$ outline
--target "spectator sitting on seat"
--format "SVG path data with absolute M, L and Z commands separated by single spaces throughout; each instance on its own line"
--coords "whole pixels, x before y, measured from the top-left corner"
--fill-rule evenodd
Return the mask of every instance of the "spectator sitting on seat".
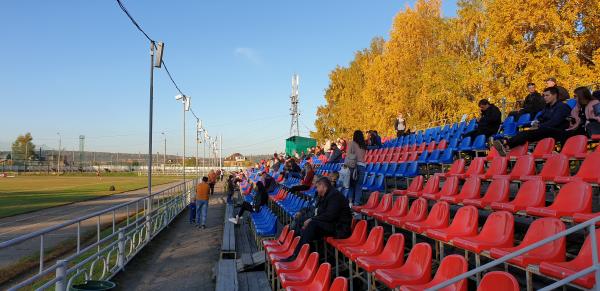
M 562 139 L 563 142 L 571 136 L 588 134 L 589 136 L 600 133 L 600 117 L 594 109 L 600 107 L 600 101 L 593 99 L 591 92 L 587 87 L 579 87 L 574 91 L 574 95 L 577 101 L 576 105 L 571 112 L 571 115 L 569 119 L 570 125 Z
M 494 140 L 493 145 L 501 156 L 506 156 L 508 150 L 526 143 L 527 142 L 535 142 L 548 137 L 552 137 L 556 140 L 561 140 L 561 136 L 565 134 L 565 130 L 569 125 L 567 118 L 570 114 L 571 108 L 564 103 L 558 100 L 558 89 L 554 87 L 549 87 L 544 90 L 544 99 L 546 103 L 546 107 L 542 111 L 537 121 L 533 121 L 531 130 L 522 131 L 513 137 L 507 140 Z
M 546 82 L 547 87 L 553 87 L 557 88 L 558 92 L 558 100 L 561 102 L 563 102 L 571 98 L 570 97 L 568 90 L 561 86 L 557 85 L 557 81 L 555 77 L 551 77 L 547 79 Z
M 486 99 L 481 99 L 478 104 L 481 111 L 481 117 L 478 119 L 477 128 L 469 132 L 464 135 L 465 137 L 469 137 L 473 140 L 480 135 L 485 135 L 487 138 L 498 132 L 501 122 L 501 113 L 497 106 L 491 103 Z
M 273 191 L 277 185 L 277 184 L 274 178 L 270 175 L 269 175 L 267 171 L 263 171 L 261 174 L 261 179 L 265 188 L 268 193 Z
M 331 143 L 330 148 L 331 148 L 331 152 L 329 156 L 328 163 L 340 163 L 342 160 L 342 152 L 338 147 L 336 143 Z
M 307 163 L 305 166 L 306 170 L 306 172 L 300 184 L 292 187 L 290 188 L 290 192 L 294 192 L 303 191 L 309 190 L 312 185 L 313 180 L 314 176 L 314 171 L 311 165 Z
M 251 204 L 245 201 L 242 204 L 238 213 L 235 218 L 229 218 L 229 221 L 235 224 L 239 224 L 239 218 L 242 217 L 243 213 L 246 211 L 254 212 L 258 212 L 262 206 L 267 204 L 268 200 L 268 194 L 267 190 L 261 180 L 256 183 L 257 189 L 255 197 L 254 195 L 253 203 Z
M 522 115 L 528 113 L 530 114 L 532 118 L 539 112 L 544 109 L 545 104 L 544 100 L 541 94 L 537 92 L 536 87 L 534 83 L 527 83 L 527 89 L 529 93 L 525 98 L 522 104 L 522 108 L 518 111 L 514 111 L 509 114 L 509 116 L 513 116 L 516 120 Z
M 300 241 L 295 250 L 293 255 L 283 261 L 291 261 L 295 260 L 301 248 L 304 244 L 323 239 L 325 237 L 331 236 L 337 238 L 348 238 L 351 234 L 351 227 L 352 215 L 348 204 L 348 200 L 338 191 L 333 186 L 328 178 L 323 177 L 316 182 L 316 186 L 318 198 L 318 202 L 315 216 L 305 221 L 302 228 Z
M 302 178 L 301 173 L 302 170 L 296 162 L 294 158 L 290 159 L 286 162 L 285 170 L 286 172 L 286 178 L 291 177 L 300 179 Z

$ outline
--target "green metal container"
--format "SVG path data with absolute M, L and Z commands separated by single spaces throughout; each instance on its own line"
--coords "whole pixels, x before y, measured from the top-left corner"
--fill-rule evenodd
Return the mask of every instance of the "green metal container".
M 317 141 L 314 139 L 306 137 L 297 136 L 293 136 L 286 139 L 286 154 L 292 156 L 296 153 L 307 152 L 307 149 L 311 147 L 315 147 L 317 145 Z

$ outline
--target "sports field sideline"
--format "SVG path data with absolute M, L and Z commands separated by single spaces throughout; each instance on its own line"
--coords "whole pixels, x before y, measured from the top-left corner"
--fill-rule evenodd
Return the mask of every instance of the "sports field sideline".
M 57 206 L 75 202 L 87 200 L 99 197 L 133 190 L 147 187 L 147 177 L 143 176 L 103 176 L 99 177 L 93 176 L 17 176 L 12 178 L 0 178 L 0 218 L 24 213 L 49 207 Z M 153 177 L 153 185 L 157 185 L 172 182 L 180 179 L 180 177 L 171 176 Z M 115 185 L 115 191 L 108 191 L 111 185 Z

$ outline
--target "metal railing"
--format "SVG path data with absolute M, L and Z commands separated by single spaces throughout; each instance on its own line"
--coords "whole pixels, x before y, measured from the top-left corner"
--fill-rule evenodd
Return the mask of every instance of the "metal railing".
M 189 180 L 151 195 L 124 203 L 68 221 L 0 243 L 0 251 L 9 251 L 25 244 L 31 245 L 39 241 L 39 256 L 38 271 L 12 286 L 7 290 L 17 290 L 23 288 L 39 290 L 44 290 L 53 286 L 58 290 L 68 290 L 73 283 L 85 280 L 103 280 L 112 278 L 117 273 L 153 238 L 161 231 L 189 204 L 196 180 Z M 61 245 L 72 245 L 73 249 L 66 252 L 64 256 L 53 258 L 45 258 L 45 253 L 50 249 Z M 72 231 L 76 232 L 70 238 L 57 242 L 52 246 L 46 243 L 46 238 L 53 236 L 68 236 Z M 81 235 L 84 228 L 96 232 L 89 236 Z
M 573 281 L 590 273 L 595 272 L 595 277 L 596 283 L 593 290 L 600 290 L 600 267 L 597 248 L 596 223 L 600 222 L 600 216 L 599 216 L 568 229 L 560 233 L 556 234 L 495 260 L 434 286 L 426 290 L 439 290 L 455 283 L 459 281 L 470 277 L 506 262 L 514 258 L 546 244 L 581 230 L 588 228 L 592 250 L 592 264 L 591 266 L 541 289 L 539 291 L 545 291 L 552 290 L 565 285 Z

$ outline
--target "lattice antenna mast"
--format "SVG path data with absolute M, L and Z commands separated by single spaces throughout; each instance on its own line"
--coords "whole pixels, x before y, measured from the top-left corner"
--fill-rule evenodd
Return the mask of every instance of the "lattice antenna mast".
M 299 119 L 300 113 L 298 108 L 299 96 L 299 77 L 296 73 L 292 77 L 292 92 L 290 97 L 291 101 L 291 105 L 290 112 L 291 117 L 290 136 L 299 136 Z

